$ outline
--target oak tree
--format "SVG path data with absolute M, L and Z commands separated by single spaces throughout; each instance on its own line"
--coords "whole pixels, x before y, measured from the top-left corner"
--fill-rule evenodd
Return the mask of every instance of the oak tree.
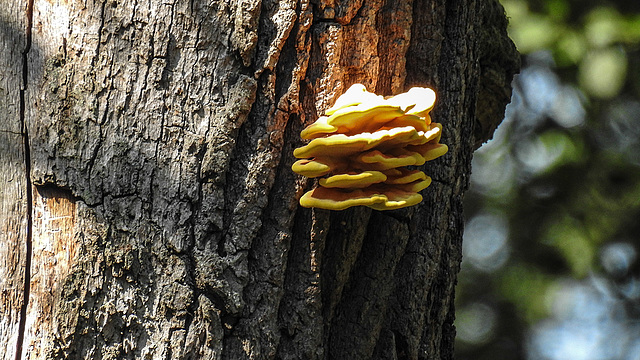
M 452 359 L 455 282 L 461 256 L 462 200 L 468 181 L 473 150 L 492 134 L 510 98 L 510 81 L 518 66 L 518 56 L 507 35 L 505 14 L 496 0 L 255 0 L 137 0 L 2 0 L 0 16 L 0 359 Z M 302 144 L 298 132 L 313 121 L 353 83 L 361 83 L 376 94 L 394 95 L 414 86 L 431 86 L 439 96 L 431 117 L 445 126 L 442 141 L 450 147 L 447 155 L 422 167 L 433 180 L 419 206 L 384 212 L 358 207 L 342 211 L 300 208 L 297 199 L 315 183 L 291 172 L 292 150 Z

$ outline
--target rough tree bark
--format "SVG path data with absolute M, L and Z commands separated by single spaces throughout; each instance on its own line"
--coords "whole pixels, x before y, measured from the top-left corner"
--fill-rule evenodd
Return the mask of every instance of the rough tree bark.
M 495 0 L 239 0 L 223 1 L 137 0 L 2 0 L 0 18 L 0 359 L 452 359 L 454 332 L 453 292 L 461 255 L 462 198 L 468 182 L 472 149 L 489 136 L 501 118 L 510 94 L 510 81 L 518 66 L 515 50 L 506 36 L 504 12 Z M 443 143 L 449 144 L 449 154 L 425 167 L 433 181 L 419 206 L 384 213 L 356 207 L 340 212 L 299 208 L 296 200 L 314 184 L 290 171 L 293 149 L 301 144 L 298 134 L 355 81 L 380 94 L 392 95 L 416 85 L 436 88 L 439 98 L 432 116 L 444 125 Z

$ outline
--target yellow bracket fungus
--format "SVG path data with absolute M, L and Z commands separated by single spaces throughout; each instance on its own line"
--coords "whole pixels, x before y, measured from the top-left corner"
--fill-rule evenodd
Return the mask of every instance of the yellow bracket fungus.
M 294 150 L 294 156 L 299 159 L 291 166 L 294 172 L 310 178 L 322 177 L 317 188 L 308 192 L 301 197 L 300 204 L 305 207 L 315 207 L 333 210 L 342 210 L 352 206 L 367 206 L 377 210 L 389 210 L 415 205 L 422 201 L 422 197 L 418 192 L 429 186 L 432 180 L 421 171 L 407 169 L 406 166 L 418 166 L 445 154 L 448 149 L 446 145 L 439 143 L 442 131 L 441 124 L 431 122 L 429 114 L 434 105 L 436 96 L 432 89 L 415 87 L 405 93 L 387 98 L 368 92 L 362 84 L 355 84 L 348 89 L 325 114 L 301 132 L 301 139 L 311 140 L 308 144 Z

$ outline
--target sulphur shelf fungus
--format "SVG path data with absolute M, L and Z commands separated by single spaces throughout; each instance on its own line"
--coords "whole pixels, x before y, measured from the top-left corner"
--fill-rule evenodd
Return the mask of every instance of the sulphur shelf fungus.
M 335 210 L 342 210 L 352 206 L 367 206 L 377 210 L 389 210 L 415 205 L 423 200 L 419 192 L 430 185 L 431 179 L 421 171 L 408 168 L 421 165 L 446 153 L 448 149 L 446 145 L 439 143 L 442 128 L 440 124 L 431 122 L 429 114 L 435 103 L 435 92 L 427 88 L 414 87 L 405 93 L 387 98 L 368 92 L 362 84 L 355 84 L 347 90 L 325 114 L 301 132 L 302 139 L 311 140 L 308 144 L 294 150 L 294 156 L 299 159 L 291 166 L 294 172 L 310 178 L 320 177 L 317 188 L 308 192 L 301 197 L 300 204 L 305 207 L 314 207 Z

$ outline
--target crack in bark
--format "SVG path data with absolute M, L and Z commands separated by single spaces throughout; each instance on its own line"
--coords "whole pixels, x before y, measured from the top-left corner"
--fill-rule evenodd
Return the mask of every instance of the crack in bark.
M 27 311 L 29 303 L 32 253 L 33 221 L 32 206 L 33 208 L 33 199 L 31 177 L 31 159 L 29 143 L 29 136 L 25 113 L 26 109 L 26 102 L 25 98 L 28 80 L 28 54 L 31 48 L 33 17 L 33 0 L 28 0 L 26 11 L 27 22 L 25 32 L 26 41 L 24 49 L 22 53 L 22 85 L 19 94 L 19 117 L 23 141 L 24 151 L 26 195 L 27 209 L 27 222 L 25 252 L 25 265 L 23 295 L 23 301 L 20 313 L 16 346 L 15 360 L 19 360 L 22 354 L 24 338 L 26 330 L 26 323 Z

